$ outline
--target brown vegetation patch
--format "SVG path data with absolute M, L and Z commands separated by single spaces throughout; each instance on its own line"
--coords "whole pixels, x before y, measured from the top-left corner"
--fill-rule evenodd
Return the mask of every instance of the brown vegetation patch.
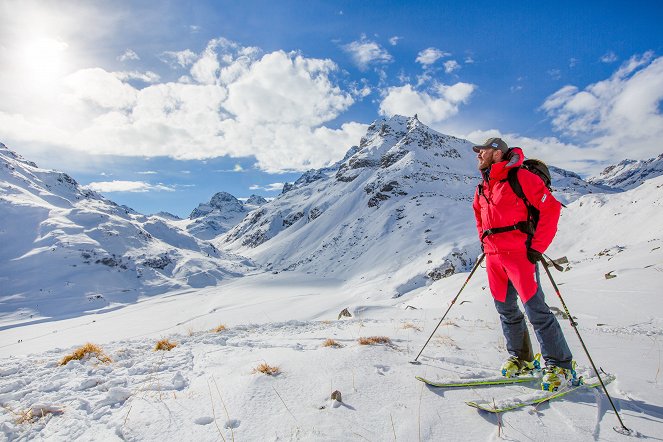
M 220 324 L 211 330 L 213 331 L 211 332 L 215 333 L 219 333 L 228 329 L 227 328 L 224 324 Z
M 15 415 L 17 415 L 16 422 L 18 424 L 28 424 L 33 423 L 40 419 L 49 415 L 55 415 L 64 413 L 61 408 L 43 405 L 37 405 L 26 410 L 18 412 L 14 412 Z
M 263 362 L 252 370 L 253 374 L 257 373 L 261 373 L 267 375 L 274 376 L 280 373 L 281 372 L 279 367 L 277 366 L 271 366 L 267 363 Z
M 60 361 L 60 365 L 65 365 L 69 362 L 73 360 L 81 360 L 87 357 L 96 357 L 100 362 L 104 363 L 108 363 L 112 362 L 111 358 L 105 354 L 105 353 L 100 347 L 95 344 L 90 343 L 86 343 L 86 344 L 77 349 L 73 352 L 71 354 L 67 355 Z
M 324 347 L 328 347 L 339 348 L 344 346 L 342 345 L 334 340 L 335 339 L 327 338 L 322 345 Z
M 416 331 L 421 331 L 421 328 L 413 324 L 414 323 L 407 323 L 403 324 L 402 328 L 405 329 L 412 329 Z
M 392 343 L 391 339 L 385 336 L 374 336 L 370 337 L 359 337 L 358 341 L 360 345 L 377 345 L 379 344 L 392 345 Z
M 165 351 L 169 351 L 176 347 L 177 343 L 170 341 L 167 339 L 160 339 L 156 344 L 153 350 L 154 351 L 158 351 L 162 350 Z

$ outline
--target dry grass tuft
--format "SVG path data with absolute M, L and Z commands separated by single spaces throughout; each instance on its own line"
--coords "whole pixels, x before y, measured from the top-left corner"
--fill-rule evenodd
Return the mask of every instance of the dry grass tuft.
M 161 351 L 159 350 L 169 351 L 176 347 L 177 343 L 169 341 L 169 340 L 164 338 L 164 339 L 159 340 L 156 344 L 153 350 L 154 351 Z
M 408 322 L 403 324 L 402 329 L 413 329 L 416 331 L 421 331 L 421 328 L 413 324 Z
M 391 339 L 385 336 L 373 336 L 371 337 L 366 337 L 368 338 L 360 337 L 358 340 L 359 344 L 362 345 L 377 345 L 379 344 L 392 345 L 392 343 Z
M 281 373 L 280 368 L 277 366 L 271 366 L 267 363 L 263 362 L 252 370 L 253 374 L 257 373 L 261 373 L 267 375 L 274 376 L 280 373 Z
M 28 424 L 33 423 L 40 419 L 49 415 L 53 415 L 62 414 L 63 410 L 59 408 L 55 407 L 48 406 L 42 405 L 38 405 L 26 410 L 15 413 L 13 413 L 17 415 L 16 420 L 16 424 Z
M 342 345 L 334 340 L 335 339 L 327 338 L 322 345 L 322 347 L 328 347 L 339 348 L 344 346 Z
M 435 338 L 436 342 L 440 345 L 445 346 L 459 350 L 460 350 L 460 347 L 459 347 L 454 339 L 448 336 L 439 336 Z
M 224 324 L 219 324 L 219 325 L 211 330 L 211 332 L 215 333 L 219 333 L 228 329 L 227 328 Z
M 110 363 L 112 362 L 111 358 L 107 355 L 105 353 L 100 347 L 95 344 L 87 343 L 70 354 L 65 356 L 60 362 L 60 365 L 65 365 L 69 362 L 73 360 L 81 360 L 87 357 L 96 357 L 100 362 L 105 363 Z

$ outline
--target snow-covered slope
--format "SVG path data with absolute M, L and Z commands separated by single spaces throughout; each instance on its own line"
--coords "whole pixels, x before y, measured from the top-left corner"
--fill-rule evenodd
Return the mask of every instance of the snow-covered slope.
M 438 133 L 412 117 L 395 117 L 374 121 L 358 146 L 351 149 L 343 160 L 331 167 L 307 172 L 293 184 L 286 185 L 280 196 L 252 213 L 215 243 L 219 246 L 249 256 L 274 271 L 295 269 L 321 275 L 363 279 L 379 278 L 385 280 L 384 295 L 397 296 L 431 281 L 468 268 L 479 249 L 471 205 L 473 192 L 479 178 L 471 142 Z M 559 198 L 566 203 L 583 194 L 604 190 L 587 183 L 574 173 L 552 167 L 553 183 Z M 407 283 L 393 285 L 390 280 L 395 273 L 408 276 Z
M 553 193 L 556 198 L 564 204 L 568 204 L 583 195 L 601 193 L 615 193 L 617 190 L 605 185 L 590 183 L 584 180 L 576 173 L 550 165 L 548 165 L 551 174 Z
M 615 165 L 610 166 L 605 169 L 597 176 L 593 177 L 588 180 L 590 183 L 608 186 L 619 189 L 631 189 L 640 185 L 650 178 L 663 175 L 663 153 L 657 157 L 647 160 L 638 161 L 632 160 L 624 160 Z
M 493 376 L 507 355 L 497 314 L 488 291 L 484 269 L 477 271 L 419 359 L 422 365 L 410 365 L 468 275 L 455 274 L 395 298 L 375 299 L 372 295 L 382 289 L 384 280 L 348 281 L 296 272 L 266 273 L 221 282 L 220 286 L 171 293 L 146 299 L 125 309 L 95 314 L 95 321 L 82 317 L 3 330 L 0 345 L 0 436 L 10 440 L 321 440 L 404 440 L 623 441 L 625 437 L 612 430 L 618 422 L 605 396 L 599 390 L 577 391 L 560 400 L 495 416 L 466 407 L 465 400 L 498 400 L 535 391 L 537 384 L 460 389 L 429 389 L 414 378 L 420 375 L 434 380 Z M 663 335 L 663 251 L 660 227 L 663 223 L 663 177 L 657 177 L 630 191 L 606 195 L 585 195 L 565 208 L 551 254 L 569 256 L 570 270 L 553 274 L 596 365 L 618 377 L 607 387 L 624 423 L 641 439 L 658 439 L 663 432 L 663 386 L 659 360 Z M 93 357 L 59 366 L 60 359 L 88 340 L 100 345 L 114 362 L 105 364 Z M 590 364 L 567 319 L 558 316 L 581 374 L 589 374 Z M 543 285 L 548 305 L 558 310 L 562 307 L 544 273 Z M 390 345 L 359 345 L 358 337 L 383 336 L 392 340 Z M 178 344 L 171 352 L 152 351 L 157 339 L 167 338 Z M 254 371 L 262 363 L 280 367 L 281 374 L 269 377 Z M 354 317 L 337 320 L 338 312 L 346 306 Z M 394 273 L 394 284 L 406 284 L 408 275 Z M 329 399 L 335 389 L 342 393 L 342 404 Z M 333 339 L 339 347 L 324 347 L 326 338 Z M 222 323 L 226 330 L 211 331 Z
M 64 173 L 40 168 L 0 144 L 0 283 L 0 321 L 5 322 L 26 321 L 111 308 L 134 301 L 143 296 L 184 287 L 202 287 L 215 284 L 221 279 L 242 274 L 251 268 L 250 262 L 217 250 L 212 244 L 204 242 L 172 226 L 159 217 L 147 217 L 120 206 L 94 192 L 80 188 L 74 179 Z

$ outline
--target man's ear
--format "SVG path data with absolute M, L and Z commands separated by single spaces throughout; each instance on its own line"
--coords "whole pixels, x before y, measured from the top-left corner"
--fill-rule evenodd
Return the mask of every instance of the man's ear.
M 501 150 L 497 149 L 496 149 L 494 153 L 494 154 L 493 158 L 495 162 L 499 162 L 503 161 L 504 157 L 504 153 Z

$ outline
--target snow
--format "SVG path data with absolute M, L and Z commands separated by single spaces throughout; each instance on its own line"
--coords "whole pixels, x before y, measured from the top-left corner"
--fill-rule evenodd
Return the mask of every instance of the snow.
M 199 250 L 214 250 L 167 219 L 125 212 L 99 196 L 79 194 L 76 186 L 1 150 L 8 164 L 62 186 L 56 193 L 36 181 L 3 171 L 0 268 L 0 440 L 316 440 L 327 441 L 364 440 L 624 440 L 613 428 L 618 422 L 605 396 L 597 389 L 578 391 L 550 403 L 494 415 L 468 407 L 465 401 L 496 402 L 536 392 L 536 384 L 444 389 L 426 387 L 415 375 L 435 380 L 492 377 L 507 355 L 498 319 L 483 270 L 476 272 L 419 359 L 421 365 L 411 364 L 463 283 L 478 251 L 469 200 L 474 183 L 470 178 L 437 189 L 424 179 L 400 180 L 408 196 L 393 194 L 376 207 L 368 207 L 365 186 L 418 170 L 434 150 L 412 147 L 389 168 L 367 167 L 352 181 L 336 181 L 336 175 L 345 162 L 379 158 L 406 145 L 404 138 L 379 140 L 380 122 L 370 137 L 335 169 L 311 174 L 284 194 L 252 211 L 279 222 L 302 210 L 305 215 L 255 248 L 219 239 L 211 262 Z M 568 256 L 567 271 L 552 273 L 595 363 L 617 378 L 607 386 L 625 424 L 641 437 L 656 439 L 663 433 L 663 375 L 661 371 L 663 256 L 661 229 L 663 176 L 657 176 L 626 192 L 601 192 L 578 181 L 563 212 L 558 234 L 548 254 L 554 258 Z M 194 258 L 178 260 L 129 287 L 145 290 L 143 296 L 105 290 L 103 284 L 116 283 L 121 272 L 107 273 L 105 266 L 69 267 L 70 274 L 62 274 L 66 248 L 51 249 L 62 237 L 77 247 L 102 248 L 119 256 L 139 249 L 144 254 L 178 243 Z M 558 317 L 582 373 L 590 373 L 590 364 L 568 319 Z M 60 365 L 61 359 L 89 341 L 101 347 L 112 363 L 90 357 Z M 50 307 L 35 318 L 34 299 L 47 280 L 51 282 Z M 411 120 L 396 119 L 393 126 L 425 141 L 430 134 Z M 195 283 L 196 275 L 205 275 L 205 263 L 227 266 L 226 277 Z M 541 272 L 548 305 L 564 310 L 545 273 Z M 359 337 L 386 336 L 391 344 L 359 345 Z M 147 244 L 127 234 L 140 228 L 157 239 Z M 264 362 L 280 370 L 274 377 L 254 372 Z M 161 338 L 177 344 L 171 351 L 153 351 Z M 462 155 L 462 172 L 471 177 L 471 161 Z M 323 214 L 311 221 L 311 208 L 320 207 Z M 446 157 L 435 167 L 451 166 L 453 160 Z M 325 340 L 334 339 L 340 347 L 323 347 Z M 460 151 L 463 140 L 446 139 Z M 71 293 L 64 289 L 66 280 L 76 283 Z M 335 390 L 341 391 L 342 401 L 330 399 Z M 10 269 L 11 262 L 36 263 Z M 346 307 L 353 317 L 338 317 Z M 436 268 L 444 277 L 427 276 Z M 16 291 L 18 277 L 26 287 Z M 246 254 L 263 267 L 253 267 Z M 149 292 L 146 279 L 158 288 Z M 412 197 L 429 204 L 417 206 Z M 399 208 L 408 219 L 398 219 Z

